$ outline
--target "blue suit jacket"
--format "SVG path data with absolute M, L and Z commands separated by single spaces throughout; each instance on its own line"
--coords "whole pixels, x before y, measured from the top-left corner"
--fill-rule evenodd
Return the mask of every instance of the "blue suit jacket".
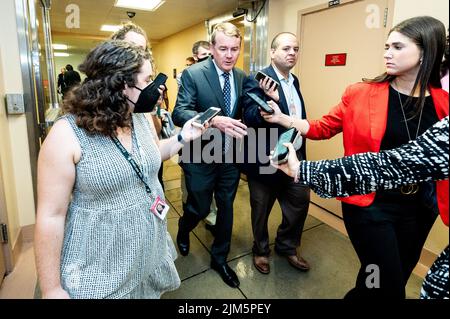
M 244 84 L 242 101 L 243 109 L 243 118 L 246 125 L 255 129 L 257 142 L 256 146 L 253 138 L 249 136 L 246 140 L 245 145 L 245 158 L 246 163 L 240 166 L 242 171 L 248 175 L 263 180 L 270 180 L 287 177 L 281 172 L 277 172 L 273 174 L 261 174 L 261 167 L 266 167 L 270 166 L 269 157 L 270 152 L 275 146 L 279 136 L 287 130 L 287 129 L 279 125 L 266 122 L 261 116 L 258 106 L 251 98 L 246 95 L 247 92 L 251 92 L 257 95 L 264 100 L 270 100 L 259 87 L 259 83 L 254 78 L 254 76 L 250 76 L 245 79 Z M 289 115 L 289 110 L 286 98 L 273 67 L 269 66 L 261 71 L 277 81 L 279 85 L 278 90 L 280 99 L 278 104 L 282 113 Z M 302 105 L 302 118 L 306 120 L 306 115 L 305 104 L 300 89 L 298 77 L 294 75 L 294 86 L 300 98 Z M 297 154 L 306 160 L 306 144 L 304 139 L 303 144 Z M 275 130 L 275 134 L 270 134 L 270 130 Z M 263 131 L 256 128 L 267 128 Z M 265 146 L 265 150 L 257 149 Z M 256 156 L 256 163 L 253 161 Z M 266 143 L 262 143 L 263 139 Z

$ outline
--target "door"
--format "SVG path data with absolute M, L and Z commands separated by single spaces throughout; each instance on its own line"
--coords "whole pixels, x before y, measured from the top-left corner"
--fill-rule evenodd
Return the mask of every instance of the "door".
M 11 253 L 10 247 L 7 243 L 3 243 L 2 232 L 0 228 L 0 286 L 1 286 L 4 277 L 6 273 L 7 264 L 6 263 L 6 258 L 5 253 L 9 256 L 13 255 Z M 1 168 L 1 158 L 0 161 L 0 227 L 3 224 L 7 225 L 6 220 L 7 220 L 6 211 L 6 203 L 4 191 L 3 187 L 4 187 Z M 2 89 L 0 86 L 0 90 Z
M 383 20 L 388 18 L 388 0 L 366 0 L 362 1 L 350 1 L 335 7 L 325 8 L 311 12 L 299 12 L 300 30 L 300 48 L 299 73 L 302 93 L 305 100 L 307 115 L 309 119 L 317 119 L 328 113 L 331 108 L 338 103 L 347 86 L 364 78 L 371 78 L 384 72 L 383 56 L 384 50 L 384 45 L 390 25 Z M 307 154 L 309 160 L 332 159 L 343 156 L 343 148 L 342 133 L 329 140 L 319 141 L 308 141 Z M 323 199 L 312 193 L 311 201 L 338 216 L 342 217 L 340 202 L 334 199 Z M 345 65 L 337 66 L 325 66 L 326 54 L 347 54 Z M 343 60 L 344 56 L 340 55 L 333 60 Z

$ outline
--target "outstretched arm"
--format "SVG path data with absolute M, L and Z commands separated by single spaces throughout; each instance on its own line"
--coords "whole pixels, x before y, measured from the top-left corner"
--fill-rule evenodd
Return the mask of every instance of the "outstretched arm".
M 299 182 L 309 185 L 319 196 L 327 198 L 334 197 L 343 197 L 358 194 L 365 194 L 384 189 L 394 189 L 404 185 L 426 181 L 447 179 L 449 172 L 449 116 L 434 125 L 416 140 L 410 142 L 398 148 L 377 153 L 362 153 L 334 160 L 324 160 L 311 162 L 307 161 L 300 162 L 292 157 L 291 151 L 289 157 L 289 163 L 282 165 L 276 166 L 292 177 L 296 177 Z

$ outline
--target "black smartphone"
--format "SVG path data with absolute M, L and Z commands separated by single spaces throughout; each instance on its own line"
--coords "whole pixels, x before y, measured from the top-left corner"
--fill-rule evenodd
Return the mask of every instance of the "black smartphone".
M 253 100 L 254 100 L 263 111 L 269 114 L 273 114 L 274 112 L 274 110 L 268 105 L 266 101 L 263 100 L 255 94 L 251 92 L 247 92 L 246 94 Z
M 207 122 L 210 121 L 210 120 L 221 112 L 221 109 L 217 107 L 211 107 L 204 112 L 192 123 L 197 125 L 202 126 Z
M 287 147 L 282 144 L 287 143 L 294 143 L 295 140 L 297 136 L 298 132 L 295 128 L 292 128 L 281 134 L 275 147 L 272 156 L 272 160 L 274 163 L 281 164 L 286 162 L 289 151 Z
M 164 73 L 159 73 L 156 77 L 153 82 L 157 89 L 160 85 L 164 85 L 168 78 Z
M 255 76 L 255 78 L 258 82 L 263 79 L 267 77 L 268 78 L 274 82 L 275 84 L 275 89 L 277 89 L 279 84 L 278 83 L 276 80 L 264 73 L 260 71 L 259 70 Z

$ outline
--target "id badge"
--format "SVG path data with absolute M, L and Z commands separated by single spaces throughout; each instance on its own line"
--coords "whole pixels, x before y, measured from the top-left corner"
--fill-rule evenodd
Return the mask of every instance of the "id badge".
M 160 198 L 160 196 L 157 196 L 151 207 L 151 212 L 156 215 L 156 216 L 162 220 L 164 220 L 169 210 L 169 206 L 165 201 Z

